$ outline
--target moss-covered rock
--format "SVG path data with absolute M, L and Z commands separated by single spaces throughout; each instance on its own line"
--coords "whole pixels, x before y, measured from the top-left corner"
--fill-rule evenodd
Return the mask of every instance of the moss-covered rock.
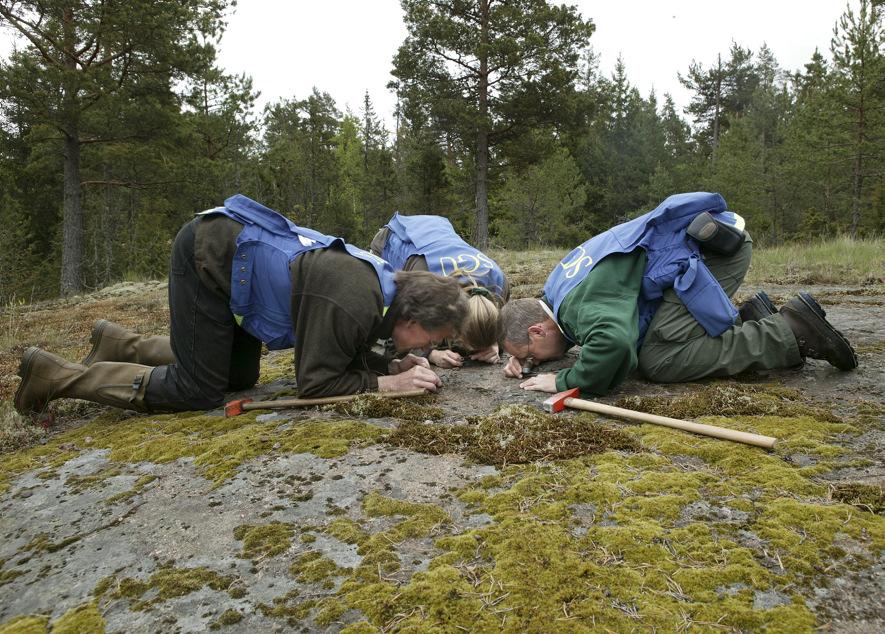
M 831 497 L 833 500 L 846 503 L 868 511 L 872 513 L 881 514 L 885 511 L 885 490 L 882 486 L 862 483 L 840 483 L 833 486 L 831 490 Z
M 105 622 L 95 603 L 87 603 L 70 610 L 53 622 L 51 629 L 52 634 L 104 634 L 105 630 Z
M 126 599 L 132 602 L 132 610 L 146 610 L 157 604 L 176 597 L 184 596 L 207 586 L 213 590 L 226 591 L 233 587 L 236 580 L 232 577 L 221 575 L 205 567 L 191 568 L 176 568 L 168 564 L 159 569 L 145 581 L 129 578 L 118 579 L 111 577 L 101 580 L 92 593 L 97 598 Z M 150 599 L 141 598 L 150 593 Z
M 0 625 L 0 634 L 46 634 L 49 621 L 49 617 L 41 615 L 23 615 L 15 617 Z
M 478 463 L 496 465 L 516 464 L 544 460 L 566 459 L 589 453 L 595 453 L 612 449 L 635 451 L 640 447 L 637 442 L 629 433 L 597 424 L 587 415 L 557 418 L 526 406 L 505 406 L 489 416 L 469 418 L 467 425 L 435 425 L 417 422 L 402 422 L 387 439 L 389 443 L 429 454 L 460 453 Z
M 294 525 L 287 523 L 274 522 L 262 525 L 242 525 L 235 528 L 233 532 L 234 537 L 242 542 L 242 551 L 240 555 L 244 559 L 261 560 L 285 552 L 290 546 L 294 532 Z
M 214 621 L 210 624 L 209 628 L 212 630 L 217 630 L 228 625 L 232 625 L 239 622 L 243 619 L 243 615 L 239 611 L 232 609 L 227 609 Z
M 412 421 L 437 420 L 442 418 L 444 413 L 442 408 L 431 406 L 435 399 L 432 395 L 396 399 L 386 397 L 380 394 L 366 393 L 353 400 L 326 406 L 326 411 L 333 411 L 346 416 L 361 418 L 394 418 Z
M 372 444 L 382 439 L 386 432 L 378 427 L 352 420 L 292 422 L 280 422 L 276 426 L 256 422 L 257 411 L 231 418 L 186 412 L 159 416 L 140 416 L 123 419 L 112 415 L 103 416 L 79 428 L 58 435 L 47 445 L 0 457 L 0 494 L 7 488 L 9 479 L 23 472 L 40 468 L 50 477 L 56 468 L 85 450 L 110 449 L 109 460 L 120 463 L 154 462 L 163 463 L 191 456 L 204 476 L 219 485 L 234 475 L 238 467 L 247 460 L 272 452 L 287 453 L 310 453 L 325 458 L 343 455 L 352 447 Z

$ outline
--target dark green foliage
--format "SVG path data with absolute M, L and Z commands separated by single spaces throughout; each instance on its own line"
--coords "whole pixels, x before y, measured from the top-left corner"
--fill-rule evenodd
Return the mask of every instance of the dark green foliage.
M 680 78 L 695 94 L 686 113 L 679 112 L 670 95 L 641 95 L 629 80 L 630 70 L 620 60 L 609 78 L 601 75 L 590 43 L 594 26 L 570 7 L 539 0 L 404 1 L 407 36 L 392 64 L 398 101 L 394 134 L 387 132 L 367 92 L 359 113 L 346 115 L 322 89 L 274 102 L 257 114 L 251 78 L 226 75 L 215 66 L 215 44 L 229 0 L 48 2 L 0 0 L 0 17 L 9 32 L 29 32 L 29 25 L 15 20 L 43 18 L 40 29 L 55 42 L 21 39 L 0 67 L 0 263 L 15 273 L 0 280 L 0 306 L 130 279 L 165 277 L 173 236 L 194 213 L 220 204 L 239 191 L 306 225 L 364 246 L 393 213 L 445 215 L 466 239 L 506 247 L 546 246 L 571 247 L 597 232 L 649 210 L 673 192 L 720 191 L 733 209 L 744 216 L 757 245 L 848 234 L 871 237 L 885 231 L 883 34 L 881 4 L 861 0 L 857 11 L 846 9 L 832 36 L 801 70 L 781 68 L 769 49 L 751 50 L 734 43 L 722 53 L 702 52 Z M 82 63 L 69 68 L 59 47 L 66 36 L 78 43 Z M 100 49 L 87 46 L 101 30 Z M 99 63 L 114 54 L 119 63 Z

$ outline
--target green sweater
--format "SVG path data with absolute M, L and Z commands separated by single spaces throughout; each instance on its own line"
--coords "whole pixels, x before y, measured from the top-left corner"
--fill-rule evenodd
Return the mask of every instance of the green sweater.
M 609 255 L 597 264 L 582 282 L 568 293 L 559 307 L 558 320 L 560 327 L 581 349 L 578 360 L 571 368 L 560 370 L 555 378 L 558 392 L 579 387 L 583 395 L 601 396 L 615 388 L 637 367 L 638 359 L 636 344 L 639 336 L 638 325 L 638 299 L 647 258 L 644 250 L 640 249 L 631 253 Z

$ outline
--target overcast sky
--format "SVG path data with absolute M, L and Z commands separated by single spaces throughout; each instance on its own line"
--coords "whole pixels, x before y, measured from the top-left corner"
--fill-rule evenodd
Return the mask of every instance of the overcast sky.
M 256 89 L 262 92 L 258 106 L 283 98 L 305 98 L 314 86 L 331 95 L 343 112 L 348 105 L 357 114 L 367 89 L 378 113 L 391 126 L 395 97 L 387 89 L 394 54 L 406 35 L 399 0 L 240 0 L 220 45 L 220 64 L 230 72 L 251 74 Z M 720 53 L 726 58 L 732 41 L 755 52 L 766 42 L 783 69 L 801 70 L 817 46 L 829 59 L 829 45 L 834 25 L 849 4 L 856 13 L 859 0 L 668 0 L 576 0 L 579 11 L 597 25 L 590 42 L 600 59 L 600 70 L 608 77 L 620 53 L 626 65 L 628 79 L 646 98 L 653 87 L 660 98 L 669 91 L 680 109 L 688 104 L 691 95 L 678 83 L 677 72 L 685 73 L 694 58 L 708 68 Z
M 219 48 L 220 64 L 229 72 L 250 74 L 260 95 L 258 106 L 284 98 L 305 98 L 314 86 L 332 95 L 342 112 L 348 106 L 357 114 L 367 89 L 379 114 L 391 128 L 395 98 L 386 88 L 394 54 L 406 35 L 399 0 L 238 0 Z M 660 99 L 668 91 L 681 109 L 687 105 L 691 96 L 678 82 L 677 72 L 685 73 L 694 58 L 708 68 L 720 53 L 727 56 L 732 41 L 755 52 L 766 42 L 782 68 L 792 71 L 803 68 L 817 46 L 828 58 L 833 27 L 849 4 L 856 13 L 858 0 L 574 0 L 582 15 L 593 20 L 597 28 L 590 41 L 600 60 L 600 70 L 608 77 L 620 53 L 625 61 L 628 79 L 646 98 L 653 87 Z M 0 55 L 7 55 L 11 47 L 12 34 L 8 27 L 0 29 Z

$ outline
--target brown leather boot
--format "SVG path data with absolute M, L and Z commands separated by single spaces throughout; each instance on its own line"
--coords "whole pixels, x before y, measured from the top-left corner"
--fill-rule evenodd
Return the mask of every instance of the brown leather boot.
M 35 347 L 30 347 L 24 353 L 19 369 L 19 375 L 22 380 L 14 398 L 14 404 L 17 411 L 24 415 L 42 412 L 50 401 L 61 397 L 76 398 L 121 408 L 147 412 L 144 396 L 152 367 L 127 363 L 101 362 L 89 367 L 69 362 L 58 356 Z
M 152 366 L 167 365 L 175 362 L 168 336 L 144 336 L 130 331 L 115 323 L 105 320 L 97 320 L 94 326 L 90 340 L 93 345 L 92 349 L 81 365 L 89 366 L 96 362 L 107 361 L 118 361 L 135 363 Z
M 846 338 L 825 319 L 826 313 L 815 299 L 807 292 L 800 292 L 798 296 L 785 304 L 780 311 L 796 338 L 801 356 L 825 360 L 841 370 L 850 370 L 856 368 L 858 364 L 856 353 Z

